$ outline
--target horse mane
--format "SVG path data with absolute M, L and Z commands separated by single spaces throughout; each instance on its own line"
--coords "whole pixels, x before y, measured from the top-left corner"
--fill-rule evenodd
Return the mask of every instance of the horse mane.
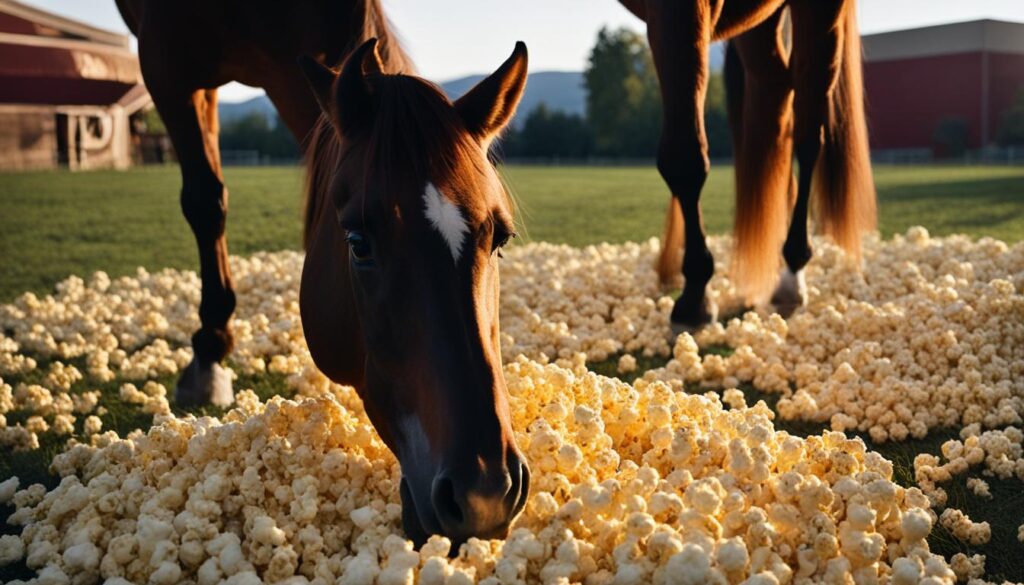
M 311 195 L 325 192 L 333 177 L 340 154 L 340 142 L 327 116 L 321 115 L 309 136 L 305 155 L 307 175 L 304 191 L 304 247 L 308 248 L 311 228 L 315 223 L 320 211 L 320 197 Z M 341 58 L 334 64 L 336 69 L 340 68 L 346 57 L 372 37 L 377 39 L 377 49 L 386 73 L 412 73 L 415 69 L 384 11 L 380 0 L 361 0 L 363 18 L 349 34 L 350 41 L 345 47 Z M 352 12 L 359 13 L 358 6 Z
M 415 69 L 411 59 L 404 50 L 398 34 L 394 32 L 394 28 L 385 14 L 380 0 L 362 0 L 364 17 L 361 23 L 356 23 L 356 28 L 350 36 L 350 43 L 346 46 L 342 56 L 345 57 L 369 39 L 374 38 L 378 40 L 377 51 L 384 65 L 384 72 L 389 73 L 414 73 Z
M 321 116 L 314 130 L 307 155 L 307 175 L 304 241 L 307 249 L 332 181 L 348 148 L 357 141 L 366 149 L 362 171 L 365 177 L 374 176 L 386 206 L 422 205 L 421 201 L 407 202 L 391 199 L 405 193 L 419 193 L 424 185 L 400 184 L 404 181 L 428 179 L 454 193 L 474 193 L 478 188 L 468 182 L 486 173 L 489 162 L 479 154 L 479 147 L 470 136 L 448 98 L 438 86 L 420 78 L 406 75 L 373 74 L 368 78 L 374 97 L 373 124 L 352 136 L 342 137 L 326 116 Z

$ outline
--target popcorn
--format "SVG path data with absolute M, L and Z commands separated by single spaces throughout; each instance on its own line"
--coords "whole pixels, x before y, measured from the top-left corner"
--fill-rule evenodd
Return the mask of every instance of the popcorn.
M 18 561 L 24 557 L 25 551 L 24 545 L 20 537 L 12 535 L 4 535 L 0 537 L 0 567 L 2 567 Z
M 957 509 L 947 508 L 942 513 L 939 518 L 940 524 L 950 532 L 955 538 L 973 545 L 979 545 L 987 543 L 991 537 L 991 530 L 988 522 L 975 523 L 970 520 L 970 518 Z
M 975 495 L 989 499 L 991 499 L 992 495 L 989 490 L 989 484 L 980 478 L 967 478 L 967 486 Z
M 669 384 L 640 380 L 631 385 L 588 372 L 580 358 L 568 365 L 540 364 L 521 356 L 505 366 L 513 427 L 534 471 L 532 495 L 506 542 L 471 539 L 449 560 L 449 540 L 435 536 L 417 553 L 401 533 L 398 463 L 373 431 L 354 390 L 327 382 L 308 370 L 301 379 L 324 390 L 319 396 L 276 397 L 264 403 L 249 391 L 239 391 L 237 407 L 220 418 L 165 415 L 147 433 L 74 446 L 53 460 L 66 476 L 51 493 L 37 486 L 14 493 L 15 518 L 24 528 L 19 542 L 38 575 L 85 575 L 148 583 L 285 582 L 320 579 L 344 583 L 395 583 L 608 581 L 685 583 L 724 582 L 787 582 L 794 578 L 825 579 L 845 571 L 876 578 L 897 570 L 931 576 L 950 584 L 954 574 L 924 541 L 931 526 L 923 493 L 893 483 L 891 466 L 856 440 L 835 431 L 802 439 L 774 429 L 766 405 L 725 407 L 717 397 L 675 392 Z M 4 547 L 23 556 L 10 538 Z
M 617 366 L 617 371 L 621 374 L 631 373 L 637 369 L 637 362 L 634 356 L 629 354 L 625 354 L 620 357 Z
M 19 479 L 16 475 L 0 482 L 0 505 L 4 505 L 11 501 L 18 489 L 19 483 Z
M 956 237 L 937 239 L 918 228 L 890 242 L 867 241 L 861 274 L 829 241 L 815 240 L 817 255 L 807 270 L 809 303 L 788 321 L 761 310 L 668 343 L 666 333 L 673 300 L 661 294 L 652 266 L 658 242 L 573 248 L 538 243 L 510 249 L 502 262 L 501 337 L 516 438 L 534 472 L 531 497 L 506 542 L 470 540 L 450 560 L 448 539 L 434 538 L 417 554 L 401 535 L 398 464 L 376 436 L 353 390 L 330 383 L 312 365 L 302 334 L 297 295 L 302 255 L 286 252 L 231 259 L 239 302 L 232 324 L 236 342 L 229 363 L 237 372 L 284 375 L 297 397 L 261 402 L 252 392 L 238 391 L 235 409 L 219 418 L 174 415 L 158 377 L 177 375 L 192 357 L 188 339 L 197 327 L 198 276 L 171 270 L 112 279 L 99 272 L 87 282 L 72 276 L 44 299 L 28 293 L 0 310 L 0 375 L 21 376 L 44 364 L 28 383 L 0 383 L 0 447 L 37 450 L 41 435 L 73 435 L 51 466 L 64 479 L 54 491 L 0 482 L 0 499 L 16 506 L 10 522 L 24 527 L 21 537 L 0 539 L 0 558 L 22 559 L 45 580 L 172 583 L 325 582 L 356 583 L 587 582 L 800 582 L 854 579 L 859 582 L 942 583 L 983 574 L 983 558 L 955 557 L 950 564 L 929 552 L 926 539 L 935 520 L 972 544 L 989 540 L 989 528 L 949 509 L 936 518 L 927 508 L 946 504 L 942 482 L 974 469 L 984 477 L 1023 478 L 1021 418 L 1024 408 L 1024 246 Z M 946 426 L 963 426 L 960 439 L 914 461 L 919 490 L 893 484 L 891 464 L 842 431 L 864 432 L 877 441 L 904 440 Z M 92 385 L 116 381 L 121 399 L 154 416 L 154 427 L 122 437 L 103 429 L 104 397 Z M 774 413 L 762 402 L 749 406 L 739 385 L 779 394 L 778 417 L 831 424 L 831 431 L 804 439 L 774 429 Z M 728 279 L 729 238 L 710 238 L 719 267 L 707 293 L 726 313 L 742 308 L 743 298 Z M 586 372 L 585 363 L 617 357 L 620 373 L 635 372 L 638 357 L 670 360 L 630 385 Z M 988 492 L 986 480 L 972 476 L 968 485 L 981 498 Z
M 977 579 L 983 577 L 985 570 L 985 556 L 977 554 L 969 557 L 963 553 L 957 553 L 953 555 L 950 563 L 950 567 L 957 576 L 958 581 L 967 581 L 971 579 Z

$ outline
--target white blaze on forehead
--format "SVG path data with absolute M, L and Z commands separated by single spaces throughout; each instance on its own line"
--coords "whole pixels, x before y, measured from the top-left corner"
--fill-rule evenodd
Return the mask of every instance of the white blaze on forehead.
M 425 208 L 425 217 L 440 234 L 448 246 L 455 262 L 459 260 L 465 237 L 469 230 L 460 208 L 452 202 L 439 191 L 433 183 L 427 183 L 424 194 Z

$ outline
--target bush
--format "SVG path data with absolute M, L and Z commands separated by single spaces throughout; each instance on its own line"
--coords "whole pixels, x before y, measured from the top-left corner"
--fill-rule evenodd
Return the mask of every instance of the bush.
M 297 158 L 301 155 L 298 145 L 288 129 L 277 116 L 274 125 L 262 112 L 253 112 L 221 126 L 220 145 L 222 150 L 251 150 L 258 151 L 261 155 L 276 158 Z
M 1004 112 L 1001 118 L 1000 125 L 997 134 L 997 140 L 1000 146 L 1006 147 L 1011 146 L 1024 146 L 1024 87 L 1018 93 L 1017 99 L 1010 109 Z
M 969 135 L 969 125 L 966 120 L 959 118 L 944 118 L 939 122 L 933 135 L 933 142 L 936 155 L 940 158 L 953 158 L 963 156 L 967 151 Z

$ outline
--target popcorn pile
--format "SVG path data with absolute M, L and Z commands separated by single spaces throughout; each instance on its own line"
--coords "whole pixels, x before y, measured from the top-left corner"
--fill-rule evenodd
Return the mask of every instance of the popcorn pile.
M 0 449 L 36 450 L 43 432 L 68 442 L 51 467 L 64 478 L 57 490 L 0 482 L 0 500 L 17 508 L 10 522 L 24 526 L 21 537 L 0 536 L 0 566 L 23 559 L 43 583 L 85 582 L 108 578 L 155 583 L 344 582 L 507 583 L 740 583 L 831 581 L 850 574 L 860 582 L 937 583 L 979 578 L 985 557 L 957 555 L 948 563 L 929 552 L 924 539 L 937 522 L 967 542 L 986 542 L 986 526 L 945 507 L 943 482 L 974 467 L 984 476 L 1024 479 L 1021 424 L 1024 411 L 1024 245 L 956 237 L 935 239 L 918 227 L 890 242 L 866 241 L 863 272 L 856 272 L 839 249 L 821 240 L 807 272 L 809 303 L 788 321 L 760 310 L 667 343 L 671 298 L 661 294 L 653 268 L 658 242 L 576 248 L 543 244 L 514 247 L 502 261 L 502 346 L 517 438 L 533 469 L 533 495 L 508 541 L 470 541 L 450 560 L 447 540 L 435 539 L 417 553 L 401 536 L 397 465 L 371 428 L 353 391 L 330 383 L 314 368 L 305 345 L 297 306 L 302 255 L 287 251 L 231 259 L 238 296 L 231 367 L 237 372 L 286 374 L 298 398 L 261 403 L 252 392 L 238 392 L 236 409 L 219 419 L 172 416 L 166 388 L 153 379 L 176 374 L 189 362 L 201 287 L 196 273 L 167 270 L 114 279 L 98 272 L 87 282 L 72 276 L 44 299 L 28 293 L 0 310 Z M 862 430 L 878 441 L 918 438 L 941 426 L 965 427 L 960 440 L 944 444 L 941 458 L 922 454 L 914 463 L 919 490 L 894 485 L 891 464 L 842 432 Z M 118 398 L 154 416 L 154 428 L 121 436 L 103 429 L 104 397 L 90 385 L 119 381 Z M 780 394 L 780 417 L 831 423 L 833 432 L 802 439 L 775 430 L 763 402 L 748 408 L 740 384 Z M 743 308 L 744 300 L 728 278 L 729 239 L 710 238 L 717 265 L 708 293 L 725 315 Z M 616 358 L 619 372 L 634 372 L 640 356 L 670 358 L 664 367 L 646 372 L 632 385 L 586 373 L 585 363 Z M 986 480 L 972 476 L 969 486 L 980 498 L 989 493 Z M 697 397 L 682 391 L 721 390 Z
M 448 540 L 435 536 L 418 553 L 400 534 L 399 466 L 373 431 L 352 390 L 331 384 L 310 369 L 292 379 L 303 395 L 295 401 L 275 398 L 263 405 L 251 391 L 239 392 L 237 407 L 221 419 L 162 416 L 148 433 L 121 438 L 110 432 L 92 437 L 91 444 L 76 444 L 54 461 L 64 480 L 50 493 L 35 485 L 16 492 L 3 483 L 0 492 L 17 507 L 10 522 L 24 526 L 21 539 L 0 541 L 0 559 L 24 557 L 43 583 L 88 583 L 111 578 L 151 584 L 284 582 L 291 583 L 492 583 L 737 583 L 751 577 L 750 583 L 889 580 L 894 583 L 953 583 L 957 576 L 942 558 L 930 553 L 926 540 L 933 523 L 926 496 L 915 488 L 905 489 L 892 482 L 892 465 L 859 441 L 835 432 L 804 439 L 774 430 L 765 404 L 727 410 L 714 393 L 702 396 L 674 392 L 668 384 L 639 380 L 633 385 L 587 372 L 582 356 L 546 366 L 522 357 L 506 366 L 513 425 L 533 471 L 533 488 L 526 509 L 506 541 L 469 540 L 450 560 Z
M 929 454 L 918 454 L 914 460 L 915 480 L 936 507 L 944 506 L 947 500 L 946 491 L 935 484 L 950 481 L 954 476 L 965 474 L 972 468 L 982 467 L 981 473 L 986 476 L 1004 479 L 1016 478 L 1024 483 L 1024 432 L 1014 426 L 1001 430 L 992 430 L 981 432 L 980 425 L 972 424 L 960 430 L 961 440 L 948 440 L 941 447 L 942 456 L 947 461 L 940 464 L 940 457 Z M 967 485 L 977 496 L 991 498 L 988 483 L 979 477 L 967 478 Z
M 666 332 L 673 302 L 669 296 L 662 296 L 653 264 L 659 248 L 658 240 L 653 239 L 643 244 L 599 245 L 581 249 L 544 243 L 532 244 L 507 250 L 501 264 L 501 330 L 502 348 L 506 361 L 521 354 L 534 359 L 570 358 L 578 352 L 585 353 L 589 361 L 603 361 L 620 352 L 641 354 L 646 357 L 667 356 L 671 350 Z M 717 296 L 720 284 L 710 294 Z M 629 360 L 621 365 L 628 370 Z
M 816 256 L 807 269 L 809 304 L 786 321 L 777 315 L 751 311 L 739 318 L 705 328 L 696 335 L 696 345 L 661 370 L 646 373 L 648 379 L 681 380 L 703 386 L 728 388 L 749 382 L 761 391 L 782 393 L 777 409 L 781 418 L 830 423 L 833 430 L 867 432 L 875 442 L 925 437 L 930 429 L 980 424 L 987 429 L 1021 424 L 1024 411 L 1024 242 L 1011 247 L 987 237 L 975 242 L 961 236 L 932 240 L 923 228 L 913 228 L 890 242 L 866 241 L 863 272 L 851 269 L 841 251 L 825 242 L 815 242 Z M 726 344 L 736 350 L 730 356 L 695 354 L 697 346 L 704 348 Z M 736 298 L 718 301 L 727 307 Z
M 731 354 L 678 358 L 648 377 L 726 389 L 748 382 L 763 391 L 782 393 L 778 412 L 783 418 L 831 423 L 833 429 L 866 432 L 877 442 L 924 437 L 931 428 L 981 423 L 986 429 L 1021 423 L 1024 410 L 1024 243 L 1011 247 L 989 238 L 973 241 L 961 235 L 934 240 L 919 226 L 888 242 L 866 240 L 863 271 L 854 270 L 840 249 L 824 240 L 815 241 L 816 256 L 807 269 L 809 304 L 787 321 L 761 310 L 703 330 L 695 337 L 698 349 L 726 345 L 736 350 Z M 642 244 L 600 245 L 580 249 L 541 243 L 512 248 L 503 259 L 501 309 L 503 354 L 506 362 L 521 354 L 544 362 L 584 353 L 591 362 L 623 354 L 618 366 L 623 373 L 635 368 L 635 356 L 669 356 L 672 350 L 665 336 L 673 300 L 660 294 L 653 264 L 659 245 L 655 239 Z M 91 380 L 145 380 L 178 372 L 190 360 L 189 336 L 198 326 L 195 309 L 201 292 L 195 273 L 166 270 L 153 274 L 140 270 L 136 277 L 112 280 L 99 272 L 87 283 L 73 276 L 59 285 L 57 295 L 41 299 L 29 294 L 0 309 L 0 328 L 12 334 L 0 339 L 0 376 L 34 369 L 33 356 L 62 360 L 85 356 Z M 297 300 L 302 255 L 291 251 L 231 259 L 240 304 L 232 324 L 236 340 L 232 363 L 239 372 L 298 373 L 305 353 Z M 728 278 L 729 237 L 713 237 L 709 242 L 718 263 L 708 293 L 724 314 L 740 310 L 745 302 Z
M 102 414 L 106 411 L 101 407 L 97 408 L 102 393 L 96 390 L 74 393 L 70 392 L 72 384 L 82 379 L 82 374 L 73 366 L 53 361 L 43 381 L 47 387 L 36 384 L 19 384 L 15 389 L 0 378 L 0 447 L 14 451 L 25 451 L 39 448 L 39 433 L 49 432 L 57 436 L 71 436 L 75 431 L 76 414 L 87 415 L 84 425 L 84 432 L 97 431 L 102 423 L 98 417 L 90 414 L 94 412 Z M 7 425 L 7 414 L 15 413 L 25 420 L 22 424 Z

